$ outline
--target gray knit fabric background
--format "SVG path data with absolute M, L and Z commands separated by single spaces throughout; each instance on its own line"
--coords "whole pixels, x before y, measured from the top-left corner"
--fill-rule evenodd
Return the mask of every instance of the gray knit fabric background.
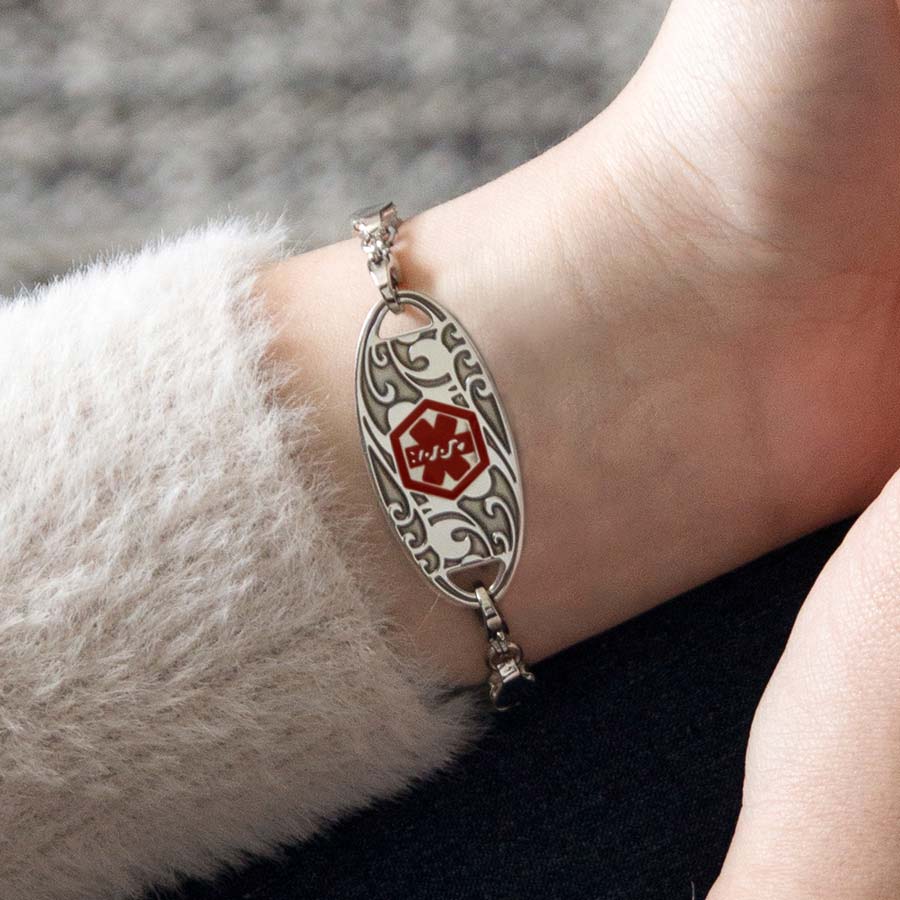
M 272 217 L 285 214 L 301 240 L 310 246 L 348 235 L 348 213 L 364 203 L 392 197 L 407 215 L 482 183 L 540 152 L 592 117 L 615 95 L 644 55 L 660 23 L 668 0 L 186 0 L 0 0 L 0 294 L 8 294 L 110 249 L 125 247 L 231 212 Z

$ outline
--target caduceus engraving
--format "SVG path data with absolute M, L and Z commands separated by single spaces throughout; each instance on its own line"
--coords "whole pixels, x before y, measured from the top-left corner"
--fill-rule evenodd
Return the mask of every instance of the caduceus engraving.
M 520 552 L 522 532 L 522 492 L 518 462 L 512 436 L 491 378 L 473 343 L 457 320 L 431 299 L 415 292 L 401 292 L 401 300 L 427 314 L 430 325 L 397 337 L 381 338 L 377 332 L 388 309 L 381 304 L 371 312 L 362 333 L 357 354 L 357 406 L 363 447 L 372 478 L 393 529 L 431 583 L 455 600 L 476 607 L 475 592 L 462 576 L 477 566 L 494 565 L 489 589 L 495 598 L 502 594 Z

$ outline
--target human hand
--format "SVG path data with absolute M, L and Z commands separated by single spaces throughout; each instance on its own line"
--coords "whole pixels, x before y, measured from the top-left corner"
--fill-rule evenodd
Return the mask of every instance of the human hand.
M 612 179 L 643 230 L 650 269 L 668 270 L 669 290 L 642 292 L 639 277 L 630 303 L 644 308 L 643 330 L 704 332 L 709 353 L 722 352 L 718 376 L 754 379 L 753 417 L 766 476 L 788 506 L 821 500 L 820 523 L 863 507 L 893 472 L 900 443 L 900 420 L 893 414 L 900 389 L 900 371 L 894 362 L 900 334 L 900 12 L 894 0 L 675 0 L 657 41 L 640 72 L 610 109 L 574 138 L 582 144 L 583 172 L 596 172 L 595 183 Z M 574 240 L 576 267 L 587 272 L 608 246 L 605 224 L 582 208 Z M 587 292 L 602 313 L 605 297 L 600 280 L 587 275 Z M 584 193 L 584 204 L 595 203 L 595 195 Z
M 799 316 L 819 322 L 896 300 L 900 253 L 900 12 L 894 0 L 675 0 L 657 41 L 639 75 L 617 102 L 619 119 L 648 162 L 641 175 L 653 178 L 660 202 L 649 212 L 662 217 L 661 205 L 675 214 L 675 222 L 663 217 L 659 222 L 694 243 L 714 276 L 744 275 L 751 283 L 726 283 L 729 295 L 758 290 L 760 276 L 767 279 L 767 326 L 792 325 Z
M 549 655 L 809 530 L 863 508 L 900 461 L 900 419 L 892 414 L 900 386 L 894 351 L 900 320 L 900 16 L 892 0 L 676 0 L 656 45 L 638 75 L 611 107 L 571 137 L 499 180 L 408 220 L 397 248 L 405 285 L 432 294 L 456 313 L 487 358 L 517 436 L 527 491 L 522 562 L 504 600 L 504 614 L 532 660 Z M 346 486 L 351 520 L 372 509 L 371 489 L 359 451 L 353 408 L 353 352 L 358 328 L 375 295 L 354 242 L 345 242 L 286 261 L 261 282 L 274 313 L 284 325 L 275 354 L 302 367 L 295 394 L 316 393 L 336 479 Z M 466 611 L 423 597 L 422 584 L 388 534 L 378 532 L 365 577 L 392 597 L 418 642 L 458 678 L 477 681 L 482 668 L 478 622 Z
M 818 579 L 799 616 L 785 652 L 767 688 L 754 719 L 747 759 L 743 806 L 732 847 L 708 900 L 764 900 L 789 897 L 797 900 L 892 900 L 900 895 L 900 589 L 900 478 L 898 474 L 857 522 Z

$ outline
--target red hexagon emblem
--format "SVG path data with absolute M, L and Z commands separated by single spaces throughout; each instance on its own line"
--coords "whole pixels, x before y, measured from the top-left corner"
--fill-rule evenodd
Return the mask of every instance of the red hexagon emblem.
M 452 405 L 425 399 L 391 431 L 390 438 L 393 454 L 403 485 L 408 489 L 455 500 L 488 466 L 488 453 L 478 418 L 473 411 Z

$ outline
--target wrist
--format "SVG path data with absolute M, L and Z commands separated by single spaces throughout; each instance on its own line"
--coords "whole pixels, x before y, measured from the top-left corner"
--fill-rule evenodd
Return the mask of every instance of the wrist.
M 360 449 L 354 397 L 354 358 L 359 329 L 377 298 L 356 240 L 347 240 L 282 262 L 262 274 L 258 287 L 279 329 L 272 353 L 296 374 L 284 389 L 284 401 L 300 403 L 311 397 L 319 423 L 320 446 L 313 451 L 327 456 L 328 477 L 341 486 L 340 512 L 327 514 L 333 522 L 372 524 L 362 541 L 356 528 L 345 549 L 356 562 L 376 602 L 383 602 L 423 655 L 430 656 L 453 681 L 470 684 L 485 680 L 485 646 L 483 628 L 473 611 L 450 603 L 434 594 L 381 520 Z M 528 215 L 522 195 L 508 178 L 405 221 L 394 249 L 405 286 L 433 296 L 459 317 L 491 368 L 523 454 L 522 430 L 531 444 L 531 425 L 517 420 L 527 418 L 527 400 L 517 386 L 519 368 L 508 364 L 541 334 L 535 326 L 536 312 L 554 307 L 550 285 L 558 280 L 546 266 L 555 259 L 549 229 L 534 229 L 524 247 L 515 216 Z M 517 575 L 506 596 L 517 595 L 503 615 L 539 605 L 522 596 Z M 530 661 L 547 655 L 537 634 L 520 635 Z M 525 471 L 526 545 L 522 555 L 528 556 L 529 483 L 535 475 Z M 528 321 L 516 322 L 510 312 L 520 305 L 532 307 Z M 541 298 L 534 286 L 544 278 L 548 283 Z M 514 638 L 519 639 L 514 621 L 509 620 Z
M 581 148 L 571 140 L 490 184 L 405 221 L 395 249 L 404 285 L 433 296 L 460 319 L 488 363 L 516 436 L 525 492 L 524 544 L 517 572 L 504 597 L 502 612 L 530 662 L 538 660 L 610 626 L 741 561 L 742 536 L 723 530 L 723 515 L 754 507 L 746 490 L 749 446 L 727 385 L 727 398 L 695 396 L 708 383 L 719 386 L 702 331 L 682 327 L 673 337 L 666 329 L 680 302 L 661 263 L 655 235 L 644 227 L 603 173 L 589 172 Z M 484 679 L 483 637 L 477 615 L 434 596 L 381 520 L 359 447 L 354 394 L 354 357 L 359 328 L 377 297 L 355 240 L 347 240 L 283 262 L 262 276 L 261 289 L 281 328 L 274 353 L 298 372 L 287 400 L 314 399 L 330 475 L 344 489 L 339 521 L 372 523 L 363 552 L 348 552 L 363 563 L 361 576 L 415 641 L 454 680 L 469 683 Z M 727 414 L 729 441 L 703 443 Z
M 404 222 L 395 250 L 405 286 L 433 296 L 460 319 L 488 363 L 517 439 L 525 494 L 524 545 L 518 570 L 504 597 L 502 611 L 529 661 L 537 661 L 759 554 L 829 517 L 808 486 L 802 504 L 784 504 L 797 484 L 798 453 L 813 453 L 795 433 L 779 434 L 772 412 L 793 387 L 772 377 L 773 340 L 791 346 L 786 328 L 760 338 L 758 305 L 750 295 L 716 306 L 702 285 L 704 274 L 684 227 L 662 199 L 680 192 L 673 182 L 668 195 L 653 188 L 653 175 L 610 124 L 592 126 L 504 177 Z M 359 328 L 377 296 L 355 241 L 349 240 L 285 261 L 263 275 L 260 286 L 281 329 L 274 353 L 298 370 L 287 399 L 314 398 L 332 478 L 344 488 L 343 522 L 370 521 L 364 576 L 415 640 L 455 681 L 476 682 L 484 676 L 483 637 L 477 615 L 434 596 L 380 519 L 359 447 L 354 398 L 354 357 Z

